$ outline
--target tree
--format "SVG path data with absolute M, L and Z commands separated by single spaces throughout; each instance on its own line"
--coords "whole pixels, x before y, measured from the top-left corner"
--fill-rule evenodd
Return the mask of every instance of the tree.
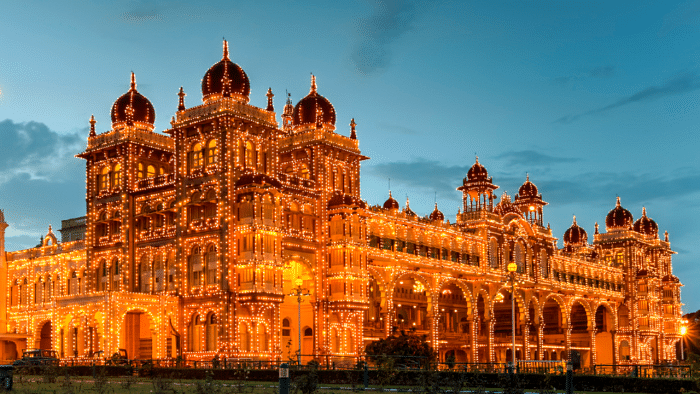
M 393 364 L 401 364 L 409 366 L 414 365 L 424 365 L 436 358 L 436 354 L 432 347 L 427 343 L 427 335 L 407 334 L 401 330 L 400 335 L 396 336 L 392 335 L 385 339 L 381 339 L 368 344 L 365 349 L 366 354 L 369 361 L 379 364 L 383 364 L 389 359 L 393 359 Z

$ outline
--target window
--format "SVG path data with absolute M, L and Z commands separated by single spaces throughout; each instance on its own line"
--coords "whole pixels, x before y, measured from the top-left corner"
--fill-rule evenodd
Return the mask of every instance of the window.
M 115 188 L 119 188 L 121 185 L 121 166 L 120 164 L 116 164 L 112 172 L 112 187 Z
M 248 168 L 255 168 L 256 161 L 255 154 L 256 154 L 254 145 L 249 141 L 245 143 L 245 167 Z
M 101 171 L 98 181 L 100 190 L 105 190 L 109 189 L 109 176 L 110 168 L 108 167 L 104 167 Z
M 139 179 L 143 179 L 145 176 L 144 167 L 143 163 L 138 163 L 137 178 Z
M 299 177 L 305 179 L 309 179 L 310 177 L 310 172 L 308 167 L 306 164 L 302 163 L 299 167 Z
M 210 140 L 207 146 L 207 165 L 211 165 L 216 163 L 218 160 L 218 152 L 217 141 L 215 140 Z
M 190 256 L 189 263 L 190 281 L 191 287 L 197 287 L 201 285 L 202 258 L 201 251 L 200 247 L 196 247 L 192 249 L 192 253 Z
M 147 177 L 153 177 L 156 175 L 156 171 L 154 166 L 152 165 L 148 165 L 147 170 Z
M 149 260 L 148 255 L 144 254 L 140 260 L 140 282 L 141 292 L 146 293 L 150 293 L 150 284 L 151 274 Z
M 217 283 L 216 282 L 217 254 L 216 253 L 217 251 L 215 246 L 210 246 L 208 251 L 207 258 L 207 284 L 210 285 Z
M 202 146 L 199 142 L 193 146 L 193 147 L 189 157 L 190 163 L 190 168 L 193 169 L 201 168 L 203 165 L 203 159 Z
M 282 336 L 288 337 L 291 336 L 291 327 L 290 320 L 286 318 L 284 318 L 282 324 Z

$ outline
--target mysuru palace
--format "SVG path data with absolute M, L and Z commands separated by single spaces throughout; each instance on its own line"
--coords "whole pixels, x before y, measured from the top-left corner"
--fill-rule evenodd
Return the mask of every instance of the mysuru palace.
M 654 363 L 676 360 L 681 326 L 680 280 L 673 274 L 668 232 L 660 237 L 657 224 L 642 210 L 638 220 L 617 199 L 600 232 L 597 223 L 592 238 L 575 221 L 563 235 L 563 249 L 542 216 L 547 202 L 528 178 L 513 197 L 493 193 L 498 188 L 478 158 L 457 188 L 464 202 L 451 223 L 437 207 L 428 217 L 421 217 L 390 196 L 382 205 L 370 205 L 360 198 L 360 162 L 369 158 L 360 153 L 354 119 L 346 136 L 336 132 L 336 114 L 331 102 L 320 94 L 313 76 L 309 94 L 293 106 L 288 96 L 278 124 L 270 89 L 265 109 L 249 104 L 250 84 L 244 69 L 230 60 L 226 41 L 222 57 L 202 78 L 202 105 L 186 108 L 183 89 L 169 130 L 154 132 L 155 111 L 150 101 L 139 92 L 132 72 L 130 89 L 113 103 L 110 130 L 97 134 L 93 116 L 85 151 L 76 155 L 86 161 L 86 217 L 64 221 L 60 243 L 51 229 L 36 248 L 11 252 L 4 251 L 5 216 L 0 212 L 0 311 L 0 359 L 11 360 L 24 348 L 54 349 L 62 359 L 108 356 L 125 348 L 130 359 L 210 359 L 288 360 L 301 348 L 304 363 L 312 359 L 354 362 L 369 342 L 406 330 L 425 335 L 442 360 L 453 357 L 458 362 L 504 362 L 511 359 L 511 297 L 515 297 L 516 359 L 561 361 L 576 353 L 584 367 L 596 364 Z M 511 262 L 518 266 L 512 276 L 506 269 Z

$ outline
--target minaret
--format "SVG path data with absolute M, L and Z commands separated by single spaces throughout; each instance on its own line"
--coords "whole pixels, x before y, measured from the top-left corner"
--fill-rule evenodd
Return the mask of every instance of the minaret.
M 0 210 L 0 296 L 0 321 L 0 333 L 7 333 L 7 289 L 8 271 L 5 248 L 5 231 L 8 225 L 5 221 L 4 215 L 2 210 Z
M 291 132 L 292 126 L 292 120 L 294 107 L 291 100 L 291 94 L 287 92 L 287 99 L 286 104 L 284 108 L 282 116 L 283 122 L 283 130 L 287 132 Z

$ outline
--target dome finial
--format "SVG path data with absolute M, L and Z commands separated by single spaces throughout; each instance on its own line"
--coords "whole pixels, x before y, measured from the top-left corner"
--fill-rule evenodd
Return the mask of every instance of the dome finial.
M 90 132 L 89 136 L 91 137 L 95 137 L 96 136 L 95 125 L 96 121 L 93 114 L 90 119 L 89 124 L 90 122 Z
M 479 163 L 479 160 L 478 155 L 475 154 L 475 162 L 478 163 Z
M 526 182 L 529 182 L 529 173 L 526 173 Z
M 664 240 L 665 242 L 669 242 L 669 235 L 668 231 L 665 231 L 664 236 Z
M 224 37 L 223 42 L 223 53 L 222 60 L 230 60 L 229 57 L 229 49 L 227 39 L 226 41 Z
M 617 196 L 616 207 L 620 207 L 621 205 L 620 198 L 621 197 Z
M 646 217 L 646 211 L 645 207 L 643 207 L 642 212 L 642 216 L 645 217 Z
M 575 214 L 574 216 L 573 214 L 573 225 L 577 225 L 576 218 Z
M 136 88 L 135 75 L 133 71 L 131 73 L 131 90 L 136 90 Z
M 317 89 L 316 78 L 312 73 L 311 76 L 311 83 L 310 94 L 317 93 Z
M 595 234 L 599 234 L 599 227 L 598 222 L 595 222 Z

